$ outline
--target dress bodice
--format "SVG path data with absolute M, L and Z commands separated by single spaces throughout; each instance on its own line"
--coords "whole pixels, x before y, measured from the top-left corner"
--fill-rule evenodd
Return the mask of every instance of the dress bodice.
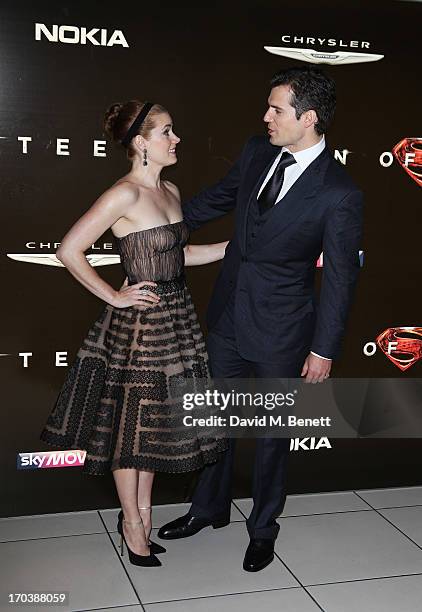
M 183 273 L 184 265 L 184 255 L 183 248 L 188 241 L 189 231 L 184 221 L 168 224 L 130 233 L 121 238 L 115 237 L 117 248 L 121 259 L 121 263 L 128 278 L 129 285 L 143 280 L 160 281 L 168 281 L 179 277 Z

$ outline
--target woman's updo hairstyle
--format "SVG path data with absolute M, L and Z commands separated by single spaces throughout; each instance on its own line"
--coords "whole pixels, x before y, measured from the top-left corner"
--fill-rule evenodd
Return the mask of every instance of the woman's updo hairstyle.
M 145 103 L 138 100 L 132 100 L 125 103 L 116 103 L 111 105 L 105 114 L 104 121 L 104 131 L 111 137 L 114 142 L 120 143 L 127 133 L 130 127 L 142 109 Z M 155 126 L 155 117 L 160 114 L 169 112 L 164 107 L 158 104 L 154 104 L 141 125 L 137 133 L 147 139 L 151 131 Z M 127 145 L 128 157 L 129 159 L 133 158 L 134 152 L 132 142 Z

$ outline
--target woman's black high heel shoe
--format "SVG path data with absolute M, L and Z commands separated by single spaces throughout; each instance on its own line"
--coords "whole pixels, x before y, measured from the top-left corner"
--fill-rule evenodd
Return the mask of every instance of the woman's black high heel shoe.
M 162 546 L 161 545 L 150 540 L 149 539 L 149 544 L 151 553 L 155 555 L 165 553 L 166 549 Z M 123 512 L 121 509 L 118 515 L 117 530 L 118 531 L 121 536 L 122 534 L 122 530 Z M 138 508 L 141 509 L 150 509 L 148 508 Z
M 137 566 L 148 567 L 156 567 L 162 565 L 159 559 L 155 555 L 151 553 L 148 555 L 140 555 L 133 552 L 129 547 L 126 541 L 123 531 L 123 524 L 122 526 L 121 539 L 120 543 L 121 551 L 121 556 L 123 556 L 124 549 L 123 542 L 126 544 L 128 550 L 129 558 L 130 563 Z M 124 523 L 134 525 L 143 525 L 142 521 L 129 522 L 124 519 L 123 520 Z

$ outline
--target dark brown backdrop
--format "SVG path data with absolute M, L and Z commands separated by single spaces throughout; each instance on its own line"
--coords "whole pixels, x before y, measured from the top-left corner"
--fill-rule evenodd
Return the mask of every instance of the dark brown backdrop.
M 380 165 L 379 156 L 403 138 L 420 134 L 419 103 L 421 88 L 414 27 L 421 19 L 421 6 L 415 3 L 389 1 L 347 2 L 316 0 L 304 10 L 300 4 L 253 0 L 196 4 L 172 2 L 106 4 L 57 1 L 32 5 L 4 2 L 0 11 L 0 136 L 2 223 L 3 229 L 1 267 L 3 290 L 1 325 L 2 437 L 0 448 L 2 481 L 0 516 L 8 516 L 117 506 L 112 476 L 99 478 L 81 476 L 79 468 L 25 471 L 16 469 L 17 453 L 50 450 L 37 438 L 65 377 L 65 369 L 54 365 L 54 351 L 68 351 L 71 362 L 88 327 L 103 306 L 62 269 L 12 260 L 7 254 L 54 253 L 42 244 L 58 242 L 69 227 L 126 168 L 123 154 L 108 143 L 106 157 L 92 157 L 93 139 L 104 139 L 100 121 L 108 104 L 136 97 L 162 102 L 170 110 L 181 138 L 179 162 L 167 175 L 180 186 L 184 199 L 224 175 L 251 134 L 262 133 L 269 79 L 276 70 L 296 63 L 264 52 L 263 45 L 280 45 L 283 33 L 370 42 L 370 52 L 386 54 L 383 60 L 373 63 L 326 67 L 338 83 L 338 113 L 328 139 L 331 149 L 349 149 L 347 169 L 366 193 L 365 260 L 342 357 L 333 372 L 338 376 L 421 377 L 422 362 L 403 374 L 381 354 L 365 358 L 362 348 L 388 326 L 421 324 L 420 237 L 422 214 L 420 187 L 395 163 L 387 169 Z M 420 440 L 331 440 L 333 449 L 292 452 L 289 485 L 290 493 L 420 484 Z M 34 40 L 35 23 L 56 24 L 122 30 L 130 48 L 57 43 Z M 188 278 L 202 323 L 219 263 L 188 271 Z M 188 498 L 193 478 L 189 476 L 158 477 L 154 503 L 175 502 Z M 235 496 L 248 496 L 253 442 L 242 442 L 236 467 Z M 232 218 L 228 217 L 206 226 L 192 236 L 194 242 L 208 242 L 231 238 Z M 117 287 L 124 276 L 117 265 L 97 269 Z M 55 155 L 56 138 L 70 138 L 70 156 Z M 23 368 L 19 352 L 33 352 L 29 368 Z M 21 137 L 32 136 L 27 155 L 22 153 Z M 109 233 L 98 244 L 112 240 Z

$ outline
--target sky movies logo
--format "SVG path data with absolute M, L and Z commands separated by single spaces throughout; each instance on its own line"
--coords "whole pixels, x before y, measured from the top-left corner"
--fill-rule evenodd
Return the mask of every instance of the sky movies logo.
M 86 455 L 86 451 L 82 450 L 69 450 L 65 451 L 28 452 L 18 453 L 17 458 L 17 470 L 34 469 L 60 468 L 69 467 L 80 467 L 84 465 Z

